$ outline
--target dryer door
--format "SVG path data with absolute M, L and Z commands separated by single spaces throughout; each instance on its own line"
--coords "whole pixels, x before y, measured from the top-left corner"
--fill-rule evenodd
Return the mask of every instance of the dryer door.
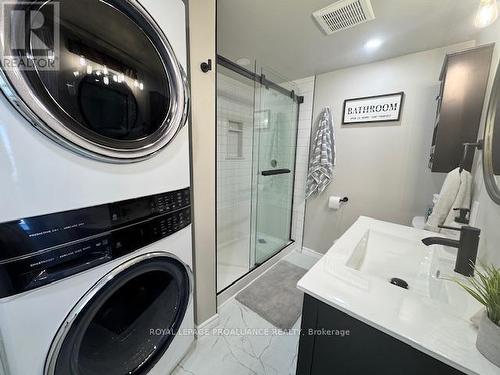
M 2 89 L 8 98 L 33 125 L 56 141 L 73 150 L 96 159 L 114 162 L 127 162 L 141 160 L 150 156 L 168 144 L 186 121 L 189 104 L 185 74 L 163 32 L 141 5 L 134 0 L 66 0 L 62 1 L 7 1 L 3 3 L 5 36 L 2 41 Z M 184 19 L 171 26 L 184 32 Z
M 69 314 L 53 341 L 45 367 L 45 375 L 119 375 L 130 374 L 139 375 L 146 374 L 163 355 L 173 340 L 183 320 L 187 308 L 191 300 L 192 277 L 189 268 L 173 256 L 166 253 L 148 253 L 132 259 L 118 267 L 102 278 L 80 301 Z

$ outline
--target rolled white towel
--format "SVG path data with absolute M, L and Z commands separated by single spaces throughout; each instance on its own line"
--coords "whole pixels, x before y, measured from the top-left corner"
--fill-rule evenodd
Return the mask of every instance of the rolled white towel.
M 471 193 L 472 177 L 469 171 L 463 170 L 460 174 L 459 167 L 448 173 L 440 193 L 438 202 L 435 205 L 432 213 L 429 217 L 425 226 L 425 229 L 437 232 L 445 233 L 448 235 L 456 236 L 458 234 L 454 231 L 447 231 L 441 230 L 440 225 L 445 225 L 459 227 L 460 225 L 455 222 L 455 218 L 458 214 L 453 208 L 469 208 L 471 203 Z

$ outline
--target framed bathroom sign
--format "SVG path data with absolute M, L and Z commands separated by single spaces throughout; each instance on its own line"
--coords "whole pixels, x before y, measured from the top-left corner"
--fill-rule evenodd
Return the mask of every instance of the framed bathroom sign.
M 401 117 L 401 112 L 404 95 L 404 92 L 395 93 L 382 95 L 348 99 L 344 101 L 342 125 L 354 124 L 380 122 L 386 122 L 399 121 Z

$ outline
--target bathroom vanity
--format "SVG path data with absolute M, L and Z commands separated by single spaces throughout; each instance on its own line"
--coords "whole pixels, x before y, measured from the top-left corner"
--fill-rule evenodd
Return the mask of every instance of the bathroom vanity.
M 469 319 L 481 309 L 480 305 L 453 282 L 446 280 L 447 277 L 463 277 L 453 271 L 457 251 L 438 245 L 426 246 L 420 241 L 429 236 L 429 232 L 364 217 L 360 217 L 317 264 L 299 281 L 298 288 L 305 292 L 297 371 L 298 375 L 333 374 L 453 374 L 498 375 L 500 370 L 483 357 L 475 347 L 477 331 Z

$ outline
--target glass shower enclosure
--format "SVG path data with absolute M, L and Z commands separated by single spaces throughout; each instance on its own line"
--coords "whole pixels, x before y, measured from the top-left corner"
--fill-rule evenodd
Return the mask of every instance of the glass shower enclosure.
M 267 68 L 255 68 L 251 70 L 238 66 L 219 55 L 217 67 L 217 215 L 217 288 L 220 292 L 278 253 L 293 241 L 291 234 L 298 118 L 298 110 L 301 97 L 297 96 L 295 86 Z

